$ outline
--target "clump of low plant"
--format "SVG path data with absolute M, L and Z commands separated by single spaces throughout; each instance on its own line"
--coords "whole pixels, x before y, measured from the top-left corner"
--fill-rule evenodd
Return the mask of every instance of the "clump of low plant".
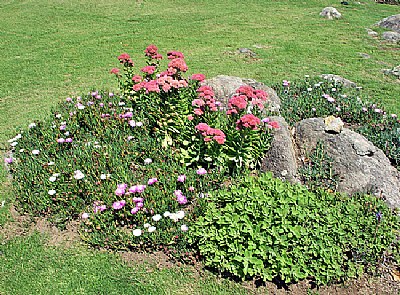
M 303 165 L 298 169 L 298 173 L 302 181 L 307 187 L 310 191 L 315 191 L 319 189 L 324 189 L 332 192 L 336 191 L 338 183 L 338 176 L 335 172 L 332 165 L 332 160 L 327 154 L 324 149 L 324 144 L 320 141 L 318 141 L 315 150 L 311 153 L 303 158 Z
M 278 279 L 288 283 L 311 277 L 319 284 L 324 284 L 355 276 L 370 266 L 374 267 L 380 260 L 385 250 L 392 244 L 399 229 L 399 218 L 390 211 L 382 201 L 374 197 L 359 195 L 353 197 L 337 194 L 332 194 L 322 190 L 311 192 L 301 185 L 294 185 L 272 178 L 271 174 L 263 174 L 259 176 L 249 176 L 238 180 L 229 188 L 212 193 L 204 215 L 200 217 L 191 231 L 193 241 L 197 244 L 207 266 L 236 276 L 243 279 L 258 277 L 264 280 Z
M 281 107 L 281 114 L 292 127 L 297 122 L 307 118 L 332 116 L 340 117 L 347 126 L 362 134 L 376 146 L 384 151 L 386 155 L 395 167 L 399 170 L 400 148 L 399 134 L 400 122 L 396 114 L 387 114 L 383 107 L 362 99 L 358 90 L 344 88 L 342 83 L 339 81 L 323 79 L 311 79 L 307 77 L 304 81 L 298 81 L 290 82 L 285 80 L 282 84 L 276 85 L 275 87 L 282 102 Z

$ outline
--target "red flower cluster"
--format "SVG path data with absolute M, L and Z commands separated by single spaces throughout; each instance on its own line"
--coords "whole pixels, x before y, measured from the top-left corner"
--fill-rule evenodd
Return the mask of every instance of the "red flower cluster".
M 123 53 L 119 56 L 118 57 L 118 61 L 119 59 L 120 63 L 128 66 L 133 66 L 133 62 L 129 55 L 130 54 L 124 53 Z
M 247 114 L 243 116 L 236 122 L 236 128 L 237 130 L 241 130 L 244 128 L 251 128 L 252 130 L 256 130 L 258 125 L 261 123 L 260 119 L 252 114 Z
M 205 106 L 208 106 L 209 110 L 214 112 L 218 110 L 217 104 L 218 106 L 218 104 L 215 99 L 215 95 L 211 87 L 206 85 L 204 85 L 197 89 L 198 95 L 198 99 L 194 99 L 192 102 L 192 106 L 197 107 L 193 112 L 197 115 L 201 115 L 205 112 L 204 111 Z
M 214 140 L 219 144 L 224 144 L 226 139 L 226 135 L 219 129 L 212 128 L 205 123 L 200 123 L 196 126 L 195 127 L 196 129 L 201 132 L 201 133 L 204 137 L 204 141 L 207 142 Z
M 158 49 L 156 45 L 151 44 L 144 51 L 146 56 L 152 59 L 160 60 L 162 59 L 162 55 L 158 53 Z

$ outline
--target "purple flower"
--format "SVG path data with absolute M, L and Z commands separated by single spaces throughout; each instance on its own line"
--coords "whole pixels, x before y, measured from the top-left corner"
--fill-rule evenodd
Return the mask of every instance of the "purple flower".
M 186 178 L 186 175 L 179 175 L 177 179 L 178 182 L 183 182 L 181 183 L 185 182 Z
M 186 204 L 187 202 L 187 198 L 183 195 L 179 195 L 181 196 L 177 196 L 177 202 L 182 205 Z
M 72 100 L 72 98 L 68 97 L 66 98 L 66 102 L 71 102 Z
M 124 184 L 119 184 L 118 183 L 117 188 L 120 188 L 124 190 L 127 188 L 127 184 L 123 183 Z
M 183 195 L 182 191 L 180 190 L 175 190 L 174 193 L 175 196 L 178 197 Z
M 59 138 L 58 140 L 57 138 L 57 143 L 64 143 L 65 141 L 65 139 L 63 138 Z
M 81 216 L 82 219 L 88 219 L 89 215 L 89 214 L 85 212 L 85 214 L 84 212 Z
M 199 175 L 203 175 L 207 173 L 207 172 L 204 168 L 200 168 L 195 172 Z
M 137 185 L 130 187 L 129 190 L 130 193 L 141 193 L 145 190 L 146 186 L 147 185 Z
M 158 181 L 158 179 L 156 178 L 152 178 L 148 180 L 148 185 L 152 185 Z
M 104 107 L 104 103 L 100 103 L 99 105 L 100 107 Z
M 141 208 L 136 207 L 132 209 L 131 210 L 131 214 L 136 214 L 140 209 Z
M 5 164 L 11 164 L 13 162 L 13 158 L 11 157 L 7 158 L 4 159 Z
M 136 203 L 140 203 L 138 202 L 143 203 L 144 199 L 141 197 L 136 197 L 132 198 L 132 201 Z
M 109 93 L 109 97 L 113 97 L 115 95 L 113 93 Z
M 64 130 L 66 129 L 66 125 L 64 124 L 62 124 L 59 128 L 59 130 L 63 131 Z
M 106 205 L 94 205 L 94 213 L 102 212 L 102 211 L 106 210 Z
M 126 202 L 125 200 L 120 200 L 122 201 L 117 201 L 113 203 L 112 208 L 113 206 L 113 209 L 117 210 L 121 209 L 125 206 Z
M 145 205 L 141 202 L 137 202 L 139 203 L 136 203 L 136 207 L 140 209 L 141 208 Z
M 67 138 L 66 137 L 65 142 L 70 143 L 74 142 L 73 141 L 73 139 L 71 138 Z
M 271 120 L 268 118 L 263 118 L 261 121 L 261 122 L 266 123 L 267 123 Z
M 118 187 L 115 191 L 115 195 L 120 196 L 124 195 L 125 193 L 125 189 L 121 187 Z

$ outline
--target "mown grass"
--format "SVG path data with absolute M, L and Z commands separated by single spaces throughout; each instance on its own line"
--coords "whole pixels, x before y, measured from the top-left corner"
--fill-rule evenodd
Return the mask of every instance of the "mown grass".
M 137 263 L 133 261 L 129 264 L 122 262 L 118 255 L 114 254 L 90 251 L 83 248 L 65 249 L 44 246 L 45 239 L 37 233 L 26 238 L 17 238 L 4 244 L 0 244 L 0 294 L 127 294 L 244 294 L 248 294 L 244 288 L 227 280 L 218 279 L 206 273 L 202 277 L 196 276 L 194 271 L 188 267 L 157 268 L 156 266 L 148 263 Z
M 384 103 L 391 112 L 399 113 L 400 105 L 397 101 L 400 85 L 396 79 L 383 75 L 380 69 L 394 67 L 400 63 L 399 46 L 382 42 L 367 35 L 365 28 L 373 28 L 373 24 L 383 18 L 398 12 L 398 6 L 380 5 L 368 0 L 359 5 L 352 0 L 348 6 L 338 6 L 339 1 L 231 1 L 138 1 L 75 0 L 67 1 L 32 0 L 20 1 L 5 0 L 0 3 L 0 63 L 2 70 L 0 77 L 0 149 L 6 150 L 6 140 L 15 135 L 15 131 L 35 120 L 43 118 L 56 103 L 67 96 L 95 89 L 116 89 L 117 84 L 107 71 L 117 64 L 116 56 L 125 51 L 131 54 L 135 60 L 142 56 L 144 47 L 153 42 L 164 52 L 174 49 L 182 51 L 185 55 L 191 72 L 203 72 L 209 77 L 222 74 L 253 78 L 271 85 L 283 79 L 294 80 L 307 74 L 312 76 L 324 73 L 333 73 L 346 77 L 363 87 L 362 96 L 370 96 L 372 100 Z M 59 250 L 45 248 L 38 237 L 25 240 L 19 240 L 0 246 L 9 248 L 10 253 L 26 253 L 29 263 L 42 265 L 46 275 L 53 275 L 50 266 Z M 17 258 L 11 258 L 7 268 L 2 267 L 2 277 L 10 278 L 2 281 L 0 285 L 0 293 L 16 289 L 27 290 L 24 285 L 46 291 L 35 278 L 40 271 L 32 266 L 24 269 L 17 265 Z M 79 273 L 83 265 L 96 268 L 101 266 L 99 254 L 78 251 L 73 254 L 65 252 L 65 264 L 60 273 Z M 15 198 L 7 184 L 5 168 L 0 164 L 0 202 L 6 200 L 5 206 L 0 208 L 0 226 L 9 219 L 8 208 Z M 343 15 L 343 19 L 329 22 L 318 15 L 322 7 L 335 5 Z M 240 47 L 249 47 L 258 55 L 255 60 L 233 53 Z M 116 282 L 110 267 L 101 272 L 110 286 Z M 72 279 L 70 285 L 74 288 L 90 288 L 90 283 Z M 51 288 L 56 289 L 66 282 L 58 275 Z M 17 272 L 23 272 L 13 283 L 11 276 Z M 167 279 L 167 285 L 176 284 L 180 282 Z M 369 59 L 361 58 L 360 53 L 371 55 Z M 39 255 L 31 256 L 29 251 L 36 251 Z

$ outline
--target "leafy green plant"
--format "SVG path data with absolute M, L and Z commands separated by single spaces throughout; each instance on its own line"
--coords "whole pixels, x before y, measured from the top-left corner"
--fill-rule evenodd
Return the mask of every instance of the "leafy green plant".
M 269 174 L 263 174 L 257 177 L 245 177 L 237 181 L 230 187 L 212 194 L 204 216 L 200 217 L 191 231 L 192 242 L 198 244 L 199 250 L 204 259 L 206 265 L 242 278 L 259 277 L 265 280 L 279 279 L 287 282 L 294 282 L 312 276 L 319 285 L 358 275 L 367 266 L 374 266 L 388 246 L 393 243 L 399 228 L 398 217 L 392 214 L 383 202 L 373 197 L 365 196 L 349 197 L 337 194 L 331 194 L 321 190 L 314 193 L 299 185 L 294 186 L 274 178 Z

